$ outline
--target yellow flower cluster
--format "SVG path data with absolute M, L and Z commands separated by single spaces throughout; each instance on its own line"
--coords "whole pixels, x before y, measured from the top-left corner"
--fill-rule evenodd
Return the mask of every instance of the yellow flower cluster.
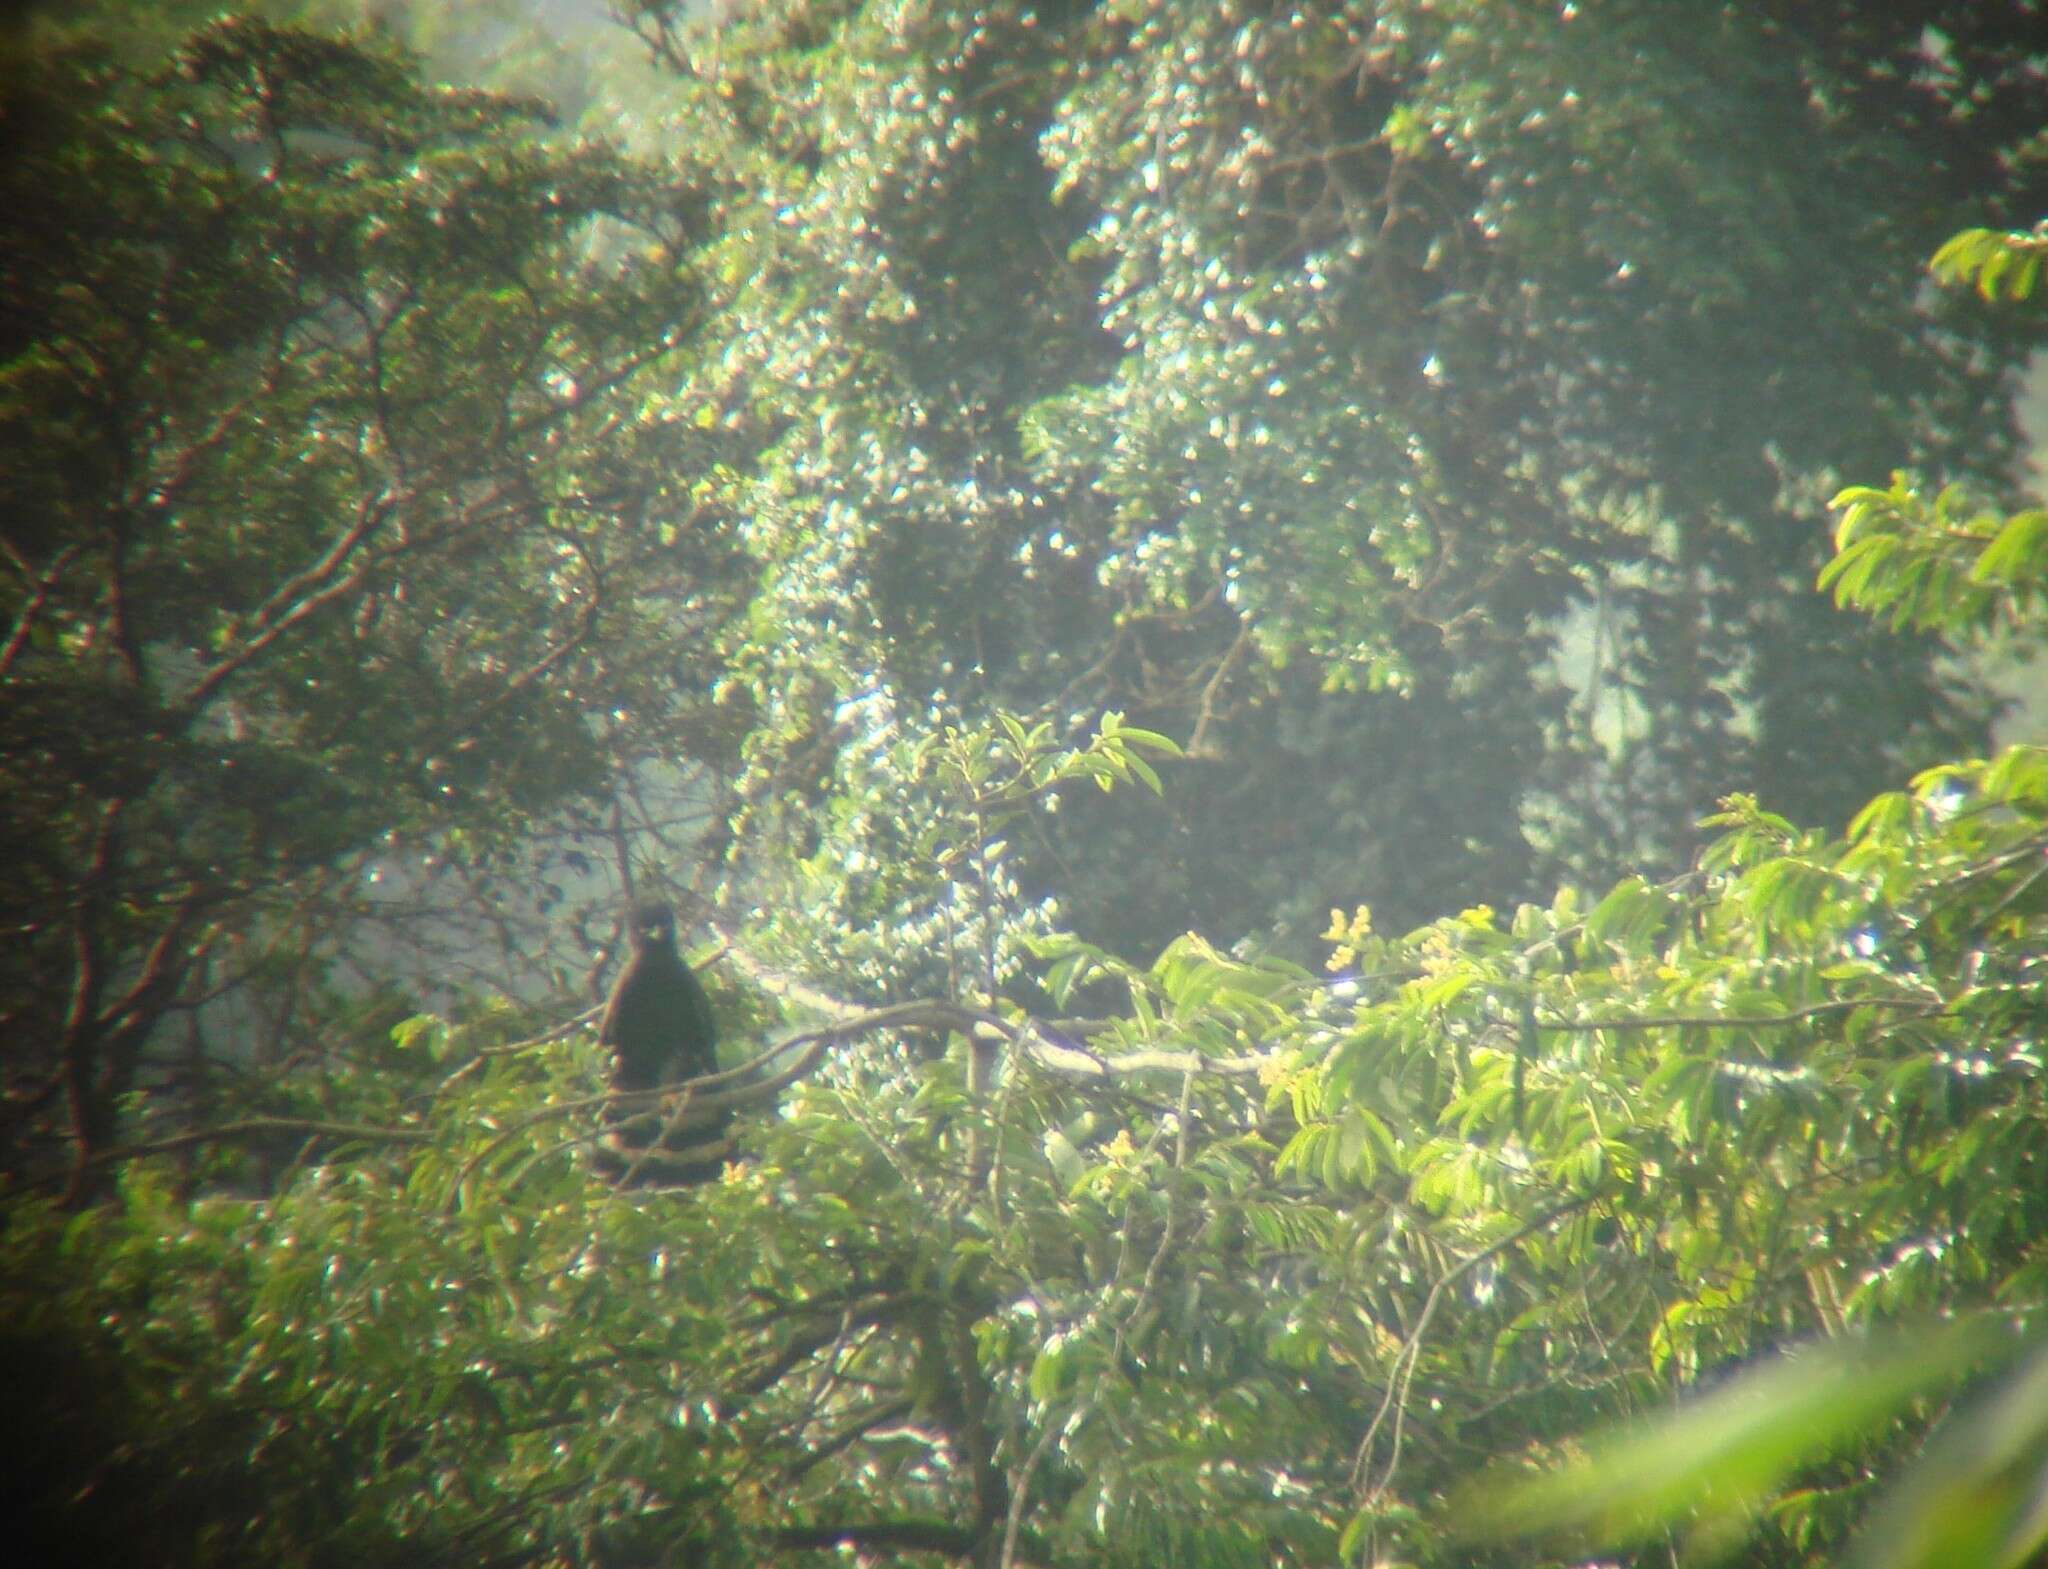
M 1332 972 L 1343 970 L 1355 962 L 1358 948 L 1371 933 L 1371 914 L 1368 906 L 1360 905 L 1349 915 L 1340 909 L 1332 908 L 1329 928 L 1322 935 L 1323 939 L 1337 944 L 1325 962 L 1325 968 Z

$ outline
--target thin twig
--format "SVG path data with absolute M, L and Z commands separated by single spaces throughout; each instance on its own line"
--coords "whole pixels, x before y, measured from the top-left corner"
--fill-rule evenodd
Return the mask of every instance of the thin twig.
M 1583 1019 L 1535 1020 L 1538 1030 L 1564 1033 L 1601 1031 L 1644 1031 L 1663 1028 L 1766 1028 L 1792 1025 L 1811 1018 L 1866 1008 L 1906 1011 L 1914 1017 L 1937 1017 L 1950 1009 L 1947 1002 L 1900 998 L 1855 998 L 1822 1002 L 1770 1016 L 1680 1015 L 1660 1015 Z
M 1364 1500 L 1367 1508 L 1375 1504 L 1391 1484 L 1400 1459 L 1407 1395 L 1419 1357 L 1422 1339 L 1447 1288 L 1471 1269 L 1593 1202 L 1591 1195 L 1554 1206 L 1488 1246 L 1459 1260 L 1433 1283 L 1416 1323 L 1397 1353 L 1384 1396 L 1359 1447 L 1353 1471 L 1354 1486 L 1362 1482 L 1379 1432 L 1391 1409 L 1395 1414 L 1395 1426 L 1387 1466 Z

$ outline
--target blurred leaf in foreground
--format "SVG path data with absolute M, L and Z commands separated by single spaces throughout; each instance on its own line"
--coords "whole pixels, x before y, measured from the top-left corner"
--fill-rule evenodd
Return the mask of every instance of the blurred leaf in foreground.
M 1857 1562 L 1867 1569 L 1929 1569 L 1952 1564 L 2015 1565 L 2041 1542 L 2048 1515 L 2043 1486 L 2048 1453 L 2048 1351 L 2036 1344 L 2021 1357 L 1996 1319 L 1971 1319 L 1912 1337 L 1897 1335 L 1802 1347 L 1743 1372 L 1675 1411 L 1618 1428 L 1592 1441 L 1583 1458 L 1539 1477 L 1501 1488 L 1498 1473 L 1460 1497 L 1470 1534 L 1497 1537 L 1569 1532 L 1600 1546 L 1637 1542 L 1689 1524 L 1695 1551 L 1712 1559 L 1741 1545 L 1744 1521 L 1801 1470 L 1886 1424 L 1913 1400 L 1934 1394 L 1967 1372 L 1992 1367 L 1995 1386 L 1939 1430 L 1925 1457 L 1912 1467 L 1859 1545 Z

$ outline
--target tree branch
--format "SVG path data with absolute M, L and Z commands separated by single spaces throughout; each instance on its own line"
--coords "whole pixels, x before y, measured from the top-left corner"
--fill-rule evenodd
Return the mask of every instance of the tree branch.
M 1688 1027 L 1727 1028 L 1764 1028 L 1788 1026 L 1813 1018 L 1867 1007 L 1908 1013 L 1916 1017 L 1935 1017 L 1945 1012 L 1950 1004 L 1941 1000 L 1897 998 L 1856 998 L 1829 1001 L 1806 1006 L 1777 1015 L 1744 1017 L 1705 1015 L 1656 1015 L 1584 1019 L 1535 1020 L 1536 1029 L 1553 1032 L 1634 1031 Z
M 5 677 L 30 639 L 35 624 L 58 581 L 83 548 L 74 544 L 59 552 L 46 571 L 34 580 L 33 590 L 17 616 L 4 648 L 0 648 L 0 679 Z

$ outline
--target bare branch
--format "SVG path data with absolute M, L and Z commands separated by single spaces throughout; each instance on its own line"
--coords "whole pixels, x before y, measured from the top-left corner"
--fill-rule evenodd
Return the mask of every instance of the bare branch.
M 1149 1049 L 1111 1055 L 1056 1042 L 1035 1026 L 1017 1033 L 1024 1048 L 1039 1065 L 1071 1076 L 1104 1079 L 1145 1072 L 1167 1072 L 1205 1076 L 1241 1077 L 1255 1076 L 1278 1059 L 1276 1053 L 1239 1054 L 1228 1056 L 1206 1056 L 1196 1052 Z
M 8 673 L 31 637 L 34 625 L 56 584 L 83 548 L 74 544 L 59 553 L 44 572 L 35 578 L 33 590 L 18 615 L 4 647 L 0 649 L 0 678 Z
M 1854 998 L 1822 1002 L 1768 1016 L 1652 1015 L 1583 1019 L 1536 1020 L 1536 1029 L 1553 1032 L 1636 1031 L 1690 1027 L 1759 1029 L 1793 1025 L 1809 1019 L 1867 1008 L 1903 1012 L 1915 1018 L 1938 1017 L 1950 1006 L 1943 1000 L 1900 998 Z

